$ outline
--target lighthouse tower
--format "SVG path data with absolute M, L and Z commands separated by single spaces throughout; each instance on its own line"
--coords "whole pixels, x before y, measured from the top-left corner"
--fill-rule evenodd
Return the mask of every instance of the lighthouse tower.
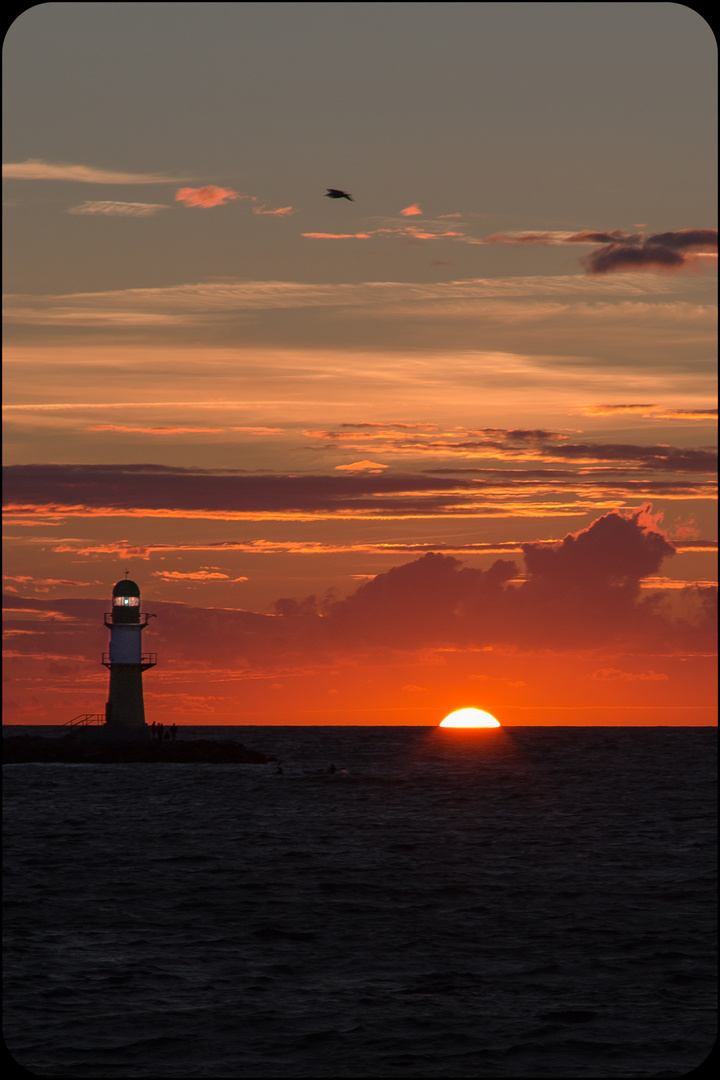
M 142 681 L 142 673 L 157 663 L 156 653 L 142 653 L 141 634 L 152 615 L 140 612 L 140 591 L 138 585 L 126 577 L 113 587 L 112 612 L 105 614 L 104 623 L 110 630 L 109 652 L 103 654 L 102 662 L 110 671 L 109 693 L 105 713 L 106 725 L 116 731 L 145 729 L 145 720 Z

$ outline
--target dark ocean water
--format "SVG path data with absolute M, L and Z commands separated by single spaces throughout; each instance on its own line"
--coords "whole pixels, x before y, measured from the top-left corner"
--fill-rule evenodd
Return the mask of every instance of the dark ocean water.
M 715 896 L 715 730 L 707 728 L 512 728 L 471 733 L 424 728 L 184 728 L 180 735 L 231 736 L 282 760 L 283 776 L 274 765 L 15 765 L 5 767 L 5 1038 L 17 1062 L 39 1077 L 666 1077 L 683 1075 L 704 1061 L 716 1035 Z

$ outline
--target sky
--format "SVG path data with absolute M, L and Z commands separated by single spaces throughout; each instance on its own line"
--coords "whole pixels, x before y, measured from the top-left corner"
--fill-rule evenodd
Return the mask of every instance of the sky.
M 691 7 L 672 3 L 269 3 L 45 3 L 25 10 L 7 32 L 4 49 L 4 550 L 6 723 L 48 724 L 103 710 L 107 692 L 105 613 L 114 583 L 128 570 L 152 619 L 142 643 L 159 661 L 144 677 L 147 720 L 197 724 L 436 724 L 453 709 L 477 706 L 504 724 L 706 724 L 715 722 L 716 487 L 716 43 L 708 24 Z

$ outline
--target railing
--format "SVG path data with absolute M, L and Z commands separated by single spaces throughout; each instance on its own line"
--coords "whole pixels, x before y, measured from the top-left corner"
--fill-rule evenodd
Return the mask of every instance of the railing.
M 111 629 L 113 625 L 132 625 L 144 627 L 147 626 L 149 619 L 157 617 L 155 613 L 139 613 L 139 618 L 138 622 L 134 622 L 128 623 L 124 622 L 120 622 L 113 624 L 113 612 L 106 612 L 104 615 L 104 625 Z M 121 608 L 120 610 L 126 610 Z
M 88 713 L 89 714 L 82 714 L 68 721 L 64 722 L 62 726 L 82 726 L 96 724 L 105 724 L 105 715 Z
M 145 653 L 140 656 L 140 664 L 144 669 L 157 665 L 157 653 Z M 111 661 L 109 652 L 104 652 L 102 655 L 102 664 L 108 668 L 112 665 L 123 666 L 128 662 Z

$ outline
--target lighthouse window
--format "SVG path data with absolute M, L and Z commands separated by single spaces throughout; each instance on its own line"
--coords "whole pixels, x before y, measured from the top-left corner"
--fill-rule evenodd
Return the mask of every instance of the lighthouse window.
M 113 606 L 132 606 L 139 607 L 140 603 L 139 597 L 120 596 L 120 597 L 113 597 Z

